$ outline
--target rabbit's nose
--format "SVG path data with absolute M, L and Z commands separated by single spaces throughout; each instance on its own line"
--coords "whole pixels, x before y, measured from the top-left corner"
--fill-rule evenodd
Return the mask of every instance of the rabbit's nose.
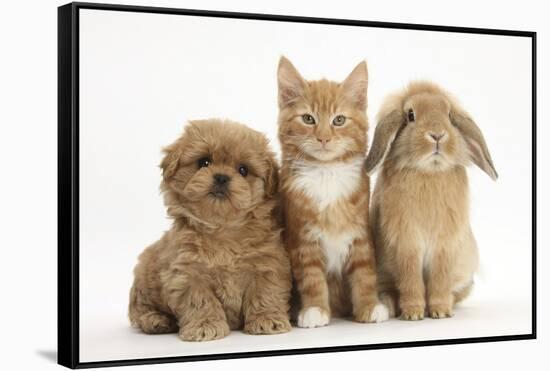
M 431 132 L 430 131 L 429 136 L 437 142 L 439 142 L 446 134 L 445 132 L 439 133 L 435 133 Z

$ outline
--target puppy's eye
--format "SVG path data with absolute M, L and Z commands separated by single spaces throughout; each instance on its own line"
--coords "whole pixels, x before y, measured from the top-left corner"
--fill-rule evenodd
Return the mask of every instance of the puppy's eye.
M 415 120 L 415 114 L 413 110 L 414 109 L 409 109 L 407 116 L 409 122 L 414 122 Z
M 210 158 L 206 157 L 205 157 L 198 159 L 198 167 L 201 168 L 208 167 L 211 163 L 211 162 Z
M 241 165 L 238 169 L 239 173 L 244 177 L 246 177 L 248 174 L 248 167 L 244 165 Z
M 302 119 L 304 123 L 310 125 L 314 125 L 316 123 L 314 117 L 312 115 L 308 114 L 304 114 L 303 116 L 302 114 Z
M 342 115 L 339 115 L 334 118 L 332 123 L 333 123 L 334 126 L 341 126 L 345 123 L 346 119 L 346 117 Z

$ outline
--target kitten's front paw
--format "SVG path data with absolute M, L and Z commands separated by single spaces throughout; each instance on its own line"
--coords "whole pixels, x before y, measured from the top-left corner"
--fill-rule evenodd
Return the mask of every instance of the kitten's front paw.
M 409 306 L 402 308 L 401 307 L 401 312 L 400 319 L 403 320 L 408 320 L 413 321 L 420 320 L 424 319 L 425 311 L 425 307 L 423 306 L 418 305 L 414 306 Z
M 452 306 L 450 305 L 443 304 L 439 305 L 430 305 L 428 311 L 429 314 L 431 318 L 437 319 L 448 318 L 453 316 Z
M 298 326 L 304 328 L 309 328 L 320 327 L 328 325 L 330 320 L 330 315 L 327 311 L 319 307 L 314 306 L 312 307 L 303 308 L 300 312 L 298 316 Z
M 375 304 L 370 304 L 366 305 L 362 308 L 356 311 L 355 319 L 357 322 L 370 323 L 377 323 L 389 320 L 389 311 L 387 306 L 382 303 L 377 303 Z
M 179 336 L 182 340 L 189 341 L 208 341 L 222 338 L 228 335 L 230 332 L 229 326 L 227 322 L 222 320 L 204 320 L 204 321 L 187 324 L 180 329 Z
M 290 331 L 291 327 L 289 320 L 287 315 L 282 314 L 266 314 L 245 323 L 243 331 L 246 333 L 254 335 L 269 334 L 275 334 L 284 333 Z
M 388 307 L 389 317 L 395 317 L 397 313 L 397 305 L 395 295 L 385 292 L 387 293 L 381 293 L 380 296 L 380 302 Z

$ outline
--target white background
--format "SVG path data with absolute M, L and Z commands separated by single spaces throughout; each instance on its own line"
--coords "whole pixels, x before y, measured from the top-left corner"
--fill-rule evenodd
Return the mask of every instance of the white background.
M 1 155 L 5 175 L 2 187 L 2 287 L 4 294 L 2 313 L 7 323 L 2 335 L 7 355 L 4 361 L 14 370 L 18 362 L 25 367 L 45 369 L 52 367 L 55 348 L 56 197 L 56 10 L 57 2 L 44 1 L 7 6 L 2 14 L 8 16 L 0 22 L 4 48 L 2 66 L 3 129 Z M 542 43 L 548 31 L 543 19 L 544 11 L 528 1 L 508 6 L 503 2 L 488 4 L 462 2 L 460 8 L 454 9 L 421 2 L 408 5 L 386 2 L 372 6 L 342 2 L 335 4 L 296 7 L 296 3 L 283 1 L 258 3 L 234 1 L 230 4 L 210 1 L 165 2 L 138 2 L 144 4 L 241 11 L 437 24 L 535 30 L 539 32 L 539 66 L 543 66 L 548 52 Z M 439 368 L 443 361 L 449 370 L 488 365 L 502 369 L 515 369 L 532 360 L 543 362 L 542 348 L 549 345 L 546 339 L 547 321 L 539 317 L 539 341 L 437 347 L 285 357 L 211 362 L 189 365 L 160 365 L 155 368 L 229 368 L 252 369 L 256 368 L 279 369 L 283 367 L 310 367 L 334 368 L 345 362 L 358 362 L 375 367 L 395 367 L 414 364 L 423 369 Z M 508 166 L 501 162 L 494 144 L 498 137 L 488 133 L 480 115 L 461 94 L 457 92 L 478 120 L 487 137 L 501 177 L 495 185 L 473 168 L 470 172 L 473 188 L 485 182 L 495 192 L 502 189 Z M 320 63 L 313 69 L 288 52 L 307 77 L 318 77 L 323 74 L 336 79 L 342 78 L 355 63 L 335 71 Z M 543 143 L 545 110 L 542 104 L 547 82 L 544 70 L 539 68 L 539 143 Z M 548 180 L 542 170 L 546 150 L 541 148 L 539 155 L 539 190 Z M 540 227 L 539 269 L 547 254 L 541 249 L 545 244 L 546 232 Z M 474 213 L 483 211 L 488 202 L 485 197 L 475 203 Z M 517 71 L 508 71 L 502 77 L 502 90 Z M 540 270 L 539 287 L 545 286 L 548 275 Z M 548 299 L 539 292 L 539 310 Z M 374 89 L 372 85 L 370 106 L 375 108 Z M 539 206 L 547 202 L 544 196 L 539 194 Z M 545 218 L 540 207 L 539 221 Z M 499 307 L 499 312 L 506 312 L 508 307 Z M 520 130 L 521 123 L 515 122 L 515 127 Z M 491 269 L 485 260 L 485 270 Z M 370 68 L 374 80 L 374 66 Z M 481 232 L 477 229 L 478 240 Z

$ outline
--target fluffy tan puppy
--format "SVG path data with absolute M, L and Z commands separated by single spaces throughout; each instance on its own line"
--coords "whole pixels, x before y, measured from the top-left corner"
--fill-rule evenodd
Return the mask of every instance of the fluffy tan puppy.
M 371 174 L 380 164 L 381 168 L 376 184 L 370 211 L 370 217 L 375 243 L 381 299 L 390 307 L 391 314 L 399 314 L 404 320 L 418 320 L 424 318 L 426 308 L 431 318 L 445 318 L 453 315 L 453 305 L 467 296 L 473 286 L 473 276 L 478 266 L 478 249 L 469 221 L 469 190 L 466 166 L 473 162 L 493 179 L 497 180 L 497 174 L 481 131 L 472 119 L 446 91 L 429 82 L 413 82 L 404 90 L 387 98 L 380 111 L 372 147 L 366 161 L 366 169 Z
M 131 323 L 146 333 L 155 334 L 179 331 L 180 339 L 191 341 L 203 341 L 221 338 L 229 334 L 230 330 L 243 328 L 248 334 L 272 334 L 290 331 L 288 314 L 291 285 L 290 263 L 280 239 L 280 229 L 275 217 L 278 168 L 265 136 L 241 124 L 213 119 L 189 122 L 182 136 L 164 150 L 165 156 L 161 164 L 163 179 L 161 186 L 169 215 L 173 220 L 173 225 L 160 240 L 147 248 L 140 256 L 135 271 L 135 280 L 130 293 L 129 316 Z

